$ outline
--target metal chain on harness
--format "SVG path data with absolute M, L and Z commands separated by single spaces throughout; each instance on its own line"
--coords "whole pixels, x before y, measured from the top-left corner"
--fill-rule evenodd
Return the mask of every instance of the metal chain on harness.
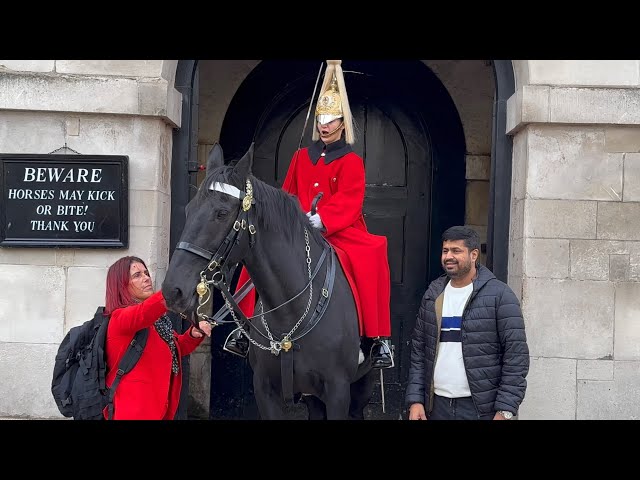
M 240 329 L 241 333 L 255 346 L 263 350 L 268 351 L 277 356 L 283 348 L 287 352 L 292 346 L 291 337 L 306 317 L 309 311 L 312 302 L 313 292 L 312 281 L 309 284 L 309 299 L 305 311 L 293 327 L 280 341 L 276 341 L 269 329 L 264 314 L 272 311 L 264 312 L 262 300 L 259 300 L 260 316 L 263 325 L 267 333 L 270 343 L 270 347 L 265 346 L 252 339 L 238 319 L 230 303 L 223 292 L 225 303 L 233 319 Z M 311 280 L 311 268 L 310 247 L 308 230 L 305 227 L 305 244 L 306 260 L 309 280 Z
M 305 227 L 305 248 L 307 268 L 309 282 L 299 293 L 283 303 L 265 312 L 262 300 L 258 301 L 260 313 L 248 318 L 241 312 L 243 323 L 239 320 L 234 308 L 238 306 L 229 291 L 226 279 L 227 274 L 233 276 L 237 263 L 230 269 L 224 265 L 243 231 L 247 229 L 252 236 L 256 234 L 255 226 L 244 218 L 240 218 L 243 212 L 247 212 L 254 202 L 253 197 L 253 186 L 247 178 L 245 195 L 242 199 L 242 209 L 232 227 L 236 233 L 234 237 L 231 231 L 215 253 L 185 242 L 181 248 L 203 257 L 210 261 L 206 267 L 200 273 L 200 281 L 197 285 L 198 303 L 196 310 L 197 317 L 208 322 L 213 327 L 218 325 L 217 321 L 202 311 L 211 298 L 212 292 L 210 285 L 216 286 L 220 291 L 228 311 L 244 337 L 257 347 L 263 350 L 268 351 L 277 356 L 281 350 L 288 352 L 293 346 L 292 336 L 309 313 L 313 297 L 313 279 L 319 269 L 326 252 L 322 253 L 315 273 L 312 276 L 310 250 L 309 231 Z M 275 340 L 268 326 L 265 315 L 280 309 L 303 294 L 309 287 L 309 298 L 304 312 L 290 331 L 279 341 Z M 256 327 L 255 331 L 270 342 L 270 347 L 264 346 L 251 338 L 243 325 L 244 321 L 251 321 L 259 316 L 267 334 L 265 335 Z M 321 294 L 326 298 L 329 294 L 324 287 Z M 314 199 L 312 210 L 315 206 L 321 195 Z M 208 272 L 212 272 L 211 279 L 207 278 Z M 219 253 L 225 244 L 223 252 Z M 223 189 L 219 191 L 228 192 Z

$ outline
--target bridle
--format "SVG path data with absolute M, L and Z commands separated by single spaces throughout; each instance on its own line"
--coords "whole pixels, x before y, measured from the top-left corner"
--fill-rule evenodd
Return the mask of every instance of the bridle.
M 219 182 L 213 182 L 208 189 L 230 195 L 241 200 L 242 204 L 234 223 L 215 253 L 197 245 L 184 241 L 179 242 L 175 250 L 184 250 L 203 258 L 209 262 L 205 268 L 200 272 L 200 281 L 196 287 L 199 303 L 196 313 L 198 317 L 216 326 L 218 323 L 202 311 L 203 306 L 208 302 L 211 296 L 210 284 L 219 289 L 225 294 L 231 295 L 226 287 L 227 279 L 231 279 L 239 262 L 232 263 L 228 261 L 235 247 L 239 246 L 245 231 L 249 231 L 249 248 L 254 247 L 256 230 L 253 219 L 253 212 L 251 208 L 255 203 L 252 184 L 247 178 L 244 192 L 232 185 Z
M 293 341 L 307 334 L 318 322 L 328 305 L 335 276 L 335 260 L 332 254 L 332 248 L 327 242 L 312 274 L 308 232 L 305 228 L 305 247 L 309 281 L 300 292 L 276 307 L 265 312 L 261 307 L 261 313 L 247 318 L 228 289 L 228 284 L 239 262 L 230 262 L 229 259 L 235 247 L 240 245 L 244 232 L 249 230 L 249 248 L 254 247 L 256 231 L 253 214 L 255 210 L 251 208 L 255 203 L 251 181 L 247 179 L 244 193 L 232 185 L 214 181 L 208 189 L 230 195 L 241 200 L 242 205 L 229 232 L 215 253 L 192 243 L 183 241 L 179 242 L 175 249 L 189 252 L 210 261 L 200 273 L 200 281 L 196 287 L 199 303 L 196 313 L 199 318 L 208 322 L 214 327 L 222 323 L 235 322 L 249 341 L 261 349 L 270 351 L 277 356 L 281 350 L 288 351 L 293 345 Z M 305 312 L 290 331 L 280 340 L 274 339 L 263 315 L 274 312 L 302 295 L 308 288 L 309 298 Z M 317 306 L 309 322 L 295 337 L 293 335 L 306 316 L 310 308 L 313 292 L 312 288 L 313 281 L 327 257 L 327 273 Z M 201 310 L 211 297 L 211 286 L 220 290 L 227 308 L 233 319 L 229 321 L 222 320 L 218 314 L 211 318 Z M 249 322 L 256 318 L 260 318 L 266 331 L 266 336 L 258 328 L 254 330 L 270 342 L 270 347 L 266 347 L 252 339 L 241 325 L 245 322 Z M 320 196 L 314 200 L 313 211 Z

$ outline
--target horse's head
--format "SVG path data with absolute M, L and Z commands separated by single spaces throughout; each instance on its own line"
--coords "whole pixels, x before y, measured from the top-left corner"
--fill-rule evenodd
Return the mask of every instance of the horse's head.
M 186 221 L 180 240 L 172 256 L 162 288 L 163 295 L 169 308 L 179 313 L 195 311 L 198 305 L 196 287 L 201 281 L 201 273 L 206 269 L 209 279 L 213 273 L 212 262 L 217 259 L 227 263 L 242 260 L 238 256 L 245 242 L 230 242 L 235 245 L 230 251 L 227 247 L 231 235 L 239 233 L 237 219 L 246 215 L 242 207 L 247 193 L 247 180 L 251 174 L 253 155 L 253 144 L 235 166 L 224 166 L 223 151 L 219 145 L 215 144 L 209 155 L 206 169 L 207 175 L 195 196 L 186 207 Z M 241 234 L 249 237 L 248 226 L 245 222 L 241 228 Z

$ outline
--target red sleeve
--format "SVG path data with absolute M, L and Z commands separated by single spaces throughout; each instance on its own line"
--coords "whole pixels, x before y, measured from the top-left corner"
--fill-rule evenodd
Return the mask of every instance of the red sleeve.
M 361 157 L 355 154 L 349 154 L 343 158 L 344 163 L 337 179 L 337 190 L 326 203 L 321 203 L 321 208 L 318 208 L 318 213 L 325 227 L 326 231 L 325 235 L 328 236 L 354 224 L 362 214 L 365 190 L 365 171 L 363 161 Z
M 167 311 L 167 308 L 161 289 L 141 303 L 116 310 L 112 313 L 109 323 L 109 327 L 110 331 L 117 335 L 132 335 L 139 330 L 150 326 Z
M 179 350 L 182 356 L 185 356 L 190 354 L 201 344 L 205 337 L 204 334 L 201 338 L 196 338 L 192 337 L 190 332 L 191 332 L 193 328 L 192 326 L 183 334 L 179 335 L 175 335 L 176 342 L 179 344 Z
M 301 150 L 297 150 L 294 155 L 291 161 L 284 181 L 282 187 L 282 189 L 290 194 L 297 196 L 297 183 L 295 182 L 296 176 L 297 163 L 297 159 L 300 154 Z

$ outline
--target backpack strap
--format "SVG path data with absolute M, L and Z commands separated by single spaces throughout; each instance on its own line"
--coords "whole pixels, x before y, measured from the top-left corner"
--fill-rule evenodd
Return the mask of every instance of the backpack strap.
M 149 332 L 148 328 L 139 330 L 131 341 L 124 355 L 118 365 L 118 369 L 114 380 L 109 390 L 108 403 L 108 419 L 111 420 L 114 412 L 113 401 L 116 389 L 123 375 L 129 372 L 136 364 L 141 356 L 146 344 Z

